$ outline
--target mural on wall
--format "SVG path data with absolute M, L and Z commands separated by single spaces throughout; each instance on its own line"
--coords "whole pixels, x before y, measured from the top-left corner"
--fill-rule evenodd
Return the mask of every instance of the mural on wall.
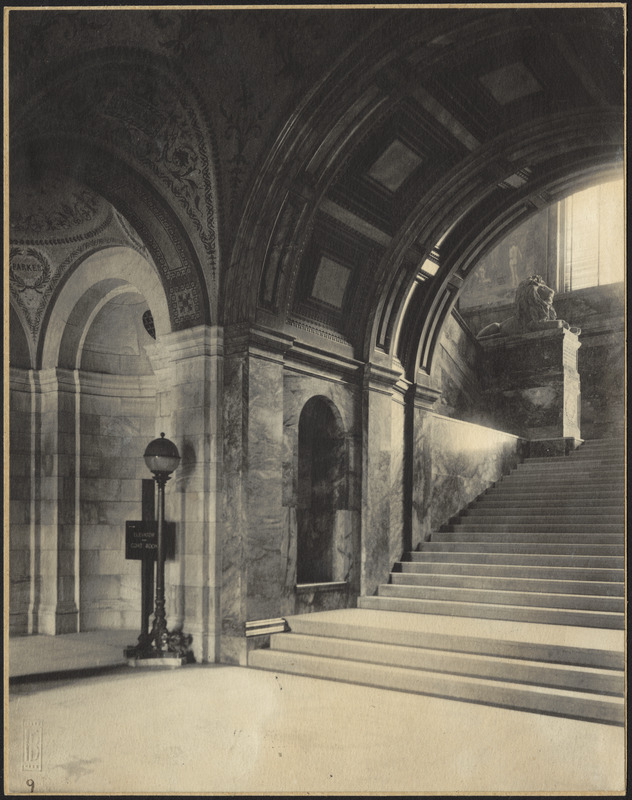
M 545 209 L 532 217 L 513 231 L 481 260 L 473 269 L 459 298 L 460 308 L 472 308 L 476 306 L 509 304 L 513 302 L 517 286 L 532 274 L 542 275 L 548 285 L 555 285 L 555 264 L 550 264 L 548 256 L 550 233 L 550 209 Z

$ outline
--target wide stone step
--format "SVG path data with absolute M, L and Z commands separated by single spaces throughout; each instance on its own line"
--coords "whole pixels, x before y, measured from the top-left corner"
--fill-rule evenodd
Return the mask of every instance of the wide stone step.
M 441 614 L 445 615 L 508 620 L 525 622 L 613 629 L 624 630 L 624 614 L 619 612 L 609 612 L 515 605 L 484 603 L 435 599 L 421 599 L 387 596 L 371 596 L 358 598 L 358 608 L 428 614 Z
M 410 554 L 411 561 L 446 561 L 466 563 L 502 564 L 535 566 L 572 567 L 588 567 L 606 569 L 624 569 L 624 556 L 614 556 L 578 555 L 532 553 L 516 553 L 512 547 L 510 552 L 494 552 L 493 557 L 488 553 L 477 551 L 468 552 L 460 551 L 435 551 L 427 550 L 416 552 Z
M 269 649 L 252 651 L 248 663 L 252 667 L 313 677 L 345 681 L 352 683 L 490 705 L 543 714 L 550 714 L 622 726 L 624 709 L 623 700 L 612 697 L 597 697 L 592 693 L 570 691 L 559 688 L 537 687 L 463 676 L 444 675 L 440 673 L 366 663 L 357 661 L 300 654 Z
M 592 454 L 586 453 L 574 453 L 568 456 L 534 457 L 527 458 L 522 464 L 538 464 L 543 466 L 552 465 L 564 466 L 568 464 L 583 463 L 587 463 L 599 465 L 608 464 L 618 467 L 624 465 L 625 455 L 622 450 L 620 454 L 606 453 L 600 455 L 597 453 Z
M 563 638 L 564 644 L 560 644 L 560 632 L 554 627 L 513 621 L 446 616 L 354 608 L 292 616 L 287 618 L 290 629 L 293 633 L 423 648 L 474 654 L 623 671 L 625 664 L 624 631 L 585 629 L 574 627 L 565 629 Z
M 598 501 L 614 499 L 619 501 L 625 494 L 625 485 L 622 480 L 617 486 L 610 481 L 600 486 L 592 484 L 580 485 L 575 482 L 562 487 L 555 485 L 549 481 L 545 482 L 535 493 L 532 489 L 522 488 L 522 481 L 511 481 L 506 477 L 485 491 L 481 496 L 485 497 L 498 495 L 504 491 L 523 495 L 530 499 L 536 499 L 553 504 L 559 501 L 575 500 Z
M 439 600 L 497 605 L 526 606 L 546 608 L 581 610 L 600 612 L 624 612 L 624 599 L 620 597 L 611 597 L 580 594 L 559 594 L 544 595 L 537 592 L 509 590 L 476 589 L 453 587 L 382 584 L 378 590 L 378 596 L 385 597 L 411 598 L 426 600 Z
M 623 464 L 609 462 L 587 461 L 579 462 L 543 464 L 524 462 L 517 465 L 515 472 L 516 475 L 529 475 L 533 473 L 537 473 L 543 475 L 549 475 L 553 474 L 579 476 L 583 473 L 598 475 L 611 475 L 620 477 L 624 466 Z
M 566 487 L 587 490 L 592 495 L 599 493 L 599 487 L 615 490 L 625 486 L 624 478 L 620 470 L 611 476 L 598 473 L 591 475 L 574 475 L 562 474 L 544 475 L 540 472 L 518 474 L 514 471 L 502 479 L 502 485 L 511 485 L 518 484 L 522 486 L 537 487 L 545 487 L 561 489 Z
M 500 500 L 491 495 L 481 498 L 473 505 L 462 512 L 462 517 L 475 517 L 489 515 L 496 516 L 505 514 L 514 515 L 542 515 L 542 500 L 524 500 L 514 503 L 510 503 L 505 500 Z M 607 504 L 603 501 L 593 499 L 592 504 L 586 501 L 581 505 L 569 501 L 564 505 L 555 505 L 546 509 L 546 518 L 556 518 L 571 515 L 584 517 L 591 516 L 597 516 L 601 518 L 605 516 L 615 517 L 619 520 L 625 521 L 624 504 L 611 502 Z
M 567 518 L 541 519 L 509 514 L 502 518 L 498 516 L 478 516 L 464 517 L 443 526 L 441 531 L 500 532 L 512 533 L 569 534 L 575 534 L 587 536 L 611 534 L 618 535 L 621 542 L 625 529 L 623 519 L 615 522 L 598 518 L 571 519 Z
M 547 524 L 543 523 L 534 523 L 527 521 L 512 521 L 507 519 L 501 520 L 497 517 L 487 520 L 475 517 L 461 520 L 442 526 L 443 531 L 450 531 L 504 533 L 585 534 L 583 535 L 614 534 L 619 535 L 622 542 L 625 529 L 623 524 L 599 523 L 586 524 L 551 521 Z
M 538 542 L 528 543 L 508 543 L 503 541 L 483 542 L 470 542 L 458 540 L 451 542 L 424 542 L 422 553 L 441 552 L 445 553 L 454 552 L 478 554 L 482 555 L 491 554 L 541 555 L 592 556 L 600 557 L 607 556 L 624 556 L 625 549 L 623 545 L 603 545 L 592 543 L 588 545 L 572 544 L 542 543 Z
M 532 502 L 535 497 L 542 507 L 556 506 L 561 503 L 584 502 L 598 505 L 602 503 L 609 504 L 613 502 L 621 503 L 626 495 L 623 487 L 599 492 L 590 492 L 590 496 L 587 496 L 587 490 L 561 490 L 552 488 L 534 492 L 517 484 L 511 486 L 500 484 L 480 496 L 477 502 L 519 504 L 525 501 Z
M 443 562 L 425 561 L 404 561 L 396 563 L 395 567 L 399 572 L 422 575 L 437 574 L 448 574 L 473 575 L 497 577 L 523 578 L 570 581 L 580 581 L 588 585 L 593 582 L 608 582 L 623 583 L 625 573 L 623 569 L 600 569 L 591 567 L 569 567 L 512 565 L 481 563 L 464 563 L 448 561 Z
M 522 510 L 519 506 L 508 504 L 505 513 L 507 521 L 513 524 L 522 520 L 537 524 L 545 524 L 549 522 L 553 524 L 578 524 L 588 525 L 600 522 L 610 525 L 622 525 L 626 522 L 624 513 L 607 513 L 599 509 L 589 509 L 582 512 L 576 510 L 563 513 L 549 513 L 548 509 L 536 508 Z M 467 510 L 460 515 L 459 519 L 466 520 L 470 518 L 475 518 L 488 516 L 498 517 L 500 513 L 497 509 L 494 513 L 486 512 L 483 505 Z
M 578 667 L 565 664 L 553 664 L 530 660 L 509 659 L 496 656 L 470 654 L 413 646 L 403 646 L 348 639 L 292 633 L 275 634 L 271 641 L 271 649 L 285 652 L 356 661 L 412 669 L 531 685 L 546 686 L 598 694 L 624 697 L 624 676 L 622 672 L 609 669 Z
M 618 459 L 588 459 L 588 458 L 573 460 L 568 458 L 566 460 L 558 461 L 550 459 L 539 462 L 529 459 L 518 464 L 516 468 L 518 473 L 537 471 L 544 473 L 554 472 L 563 473 L 567 471 L 578 472 L 610 472 L 615 473 L 619 472 L 623 465 L 623 461 Z
M 527 592 L 594 595 L 624 598 L 625 586 L 624 581 L 612 582 L 577 580 L 567 580 L 539 578 L 491 576 L 453 573 L 429 574 L 406 572 L 392 572 L 390 578 L 392 585 L 453 587 L 467 589 L 514 590 Z
M 430 541 L 435 542 L 461 541 L 468 542 L 534 543 L 539 542 L 546 544 L 577 544 L 584 545 L 597 544 L 601 545 L 608 544 L 621 545 L 623 541 L 623 529 L 618 534 L 606 533 L 556 533 L 520 532 L 522 533 L 505 532 L 500 535 L 495 530 L 495 525 L 486 526 L 491 529 L 487 532 L 465 531 L 459 523 L 452 526 L 444 526 L 450 530 L 444 530 L 432 533 Z
M 593 628 L 570 627 L 565 629 L 562 645 L 559 630 L 552 626 L 512 621 L 400 612 L 355 608 L 291 616 L 286 619 L 293 633 L 346 639 L 474 654 L 622 671 L 625 665 L 624 644 L 624 632 L 615 630 L 597 631 Z

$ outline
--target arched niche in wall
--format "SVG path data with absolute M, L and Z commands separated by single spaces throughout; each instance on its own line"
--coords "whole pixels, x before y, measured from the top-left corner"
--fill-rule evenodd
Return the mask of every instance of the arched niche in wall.
M 325 398 L 317 396 L 311 398 L 304 406 L 299 419 L 297 536 L 297 584 L 336 582 L 347 580 L 347 564 L 350 556 L 344 542 L 339 540 L 336 511 L 347 507 L 348 460 L 346 450 L 346 442 L 340 416 L 335 406 Z
M 170 331 L 169 312 L 163 286 L 152 264 L 131 248 L 111 247 L 92 254 L 72 270 L 54 297 L 42 339 L 41 365 L 57 375 L 56 392 L 50 392 L 50 410 L 43 422 L 47 435 L 42 441 L 42 456 L 48 457 L 55 441 L 61 478 L 57 505 L 75 517 L 71 536 L 74 541 L 74 580 L 78 630 L 137 629 L 140 621 L 140 575 L 137 562 L 125 560 L 125 520 L 141 518 L 142 479 L 150 479 L 143 458 L 144 449 L 160 428 L 160 393 L 170 391 L 154 372 L 165 363 L 166 353 L 159 339 Z M 68 545 L 58 541 L 56 545 L 61 551 Z M 154 326 L 148 324 L 148 311 Z

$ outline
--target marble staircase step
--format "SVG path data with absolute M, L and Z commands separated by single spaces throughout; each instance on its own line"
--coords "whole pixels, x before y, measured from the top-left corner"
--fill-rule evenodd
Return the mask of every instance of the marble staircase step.
M 430 562 L 437 561 L 502 565 L 546 566 L 553 567 L 585 567 L 603 569 L 623 569 L 625 561 L 624 556 L 619 556 L 572 554 L 517 553 L 513 547 L 507 552 L 495 552 L 492 559 L 489 552 L 455 551 L 430 551 L 414 552 L 410 553 L 410 560 L 414 562 Z
M 432 533 L 430 542 L 451 542 L 460 541 L 472 543 L 477 542 L 525 543 L 562 544 L 578 544 L 582 545 L 599 544 L 608 544 L 621 545 L 623 540 L 623 528 L 617 533 L 571 533 L 533 532 L 504 532 L 504 528 L 501 537 L 492 525 L 491 530 L 479 531 L 465 531 L 459 523 L 453 526 L 445 526 L 445 530 Z
M 497 656 L 455 652 L 417 646 L 404 646 L 335 637 L 317 636 L 292 632 L 273 635 L 270 649 L 322 657 L 335 658 L 428 671 L 544 686 L 624 697 L 624 676 L 621 671 L 609 669 L 579 667 L 566 664 L 553 664 L 530 659 L 509 659 Z
M 494 531 L 501 526 L 509 531 L 522 527 L 524 532 L 556 532 L 560 533 L 576 531 L 578 533 L 624 533 L 625 516 L 621 514 L 578 514 L 554 515 L 530 513 L 516 513 L 517 509 L 510 505 L 504 515 L 498 514 L 465 514 L 450 523 L 441 526 L 441 530 L 469 530 L 473 524 L 477 530 L 486 525 L 491 525 L 490 530 Z
M 393 612 L 357 608 L 307 614 L 288 617 L 287 621 L 292 633 L 371 642 L 526 660 L 616 670 L 624 670 L 624 632 L 575 627 L 565 628 L 562 636 L 559 629 L 551 626 L 500 620 L 450 617 L 439 615 Z
M 431 541 L 424 543 L 422 552 L 429 554 L 435 552 L 447 553 L 454 552 L 467 553 L 483 555 L 494 554 L 499 555 L 504 554 L 541 555 L 594 556 L 598 557 L 611 556 L 624 556 L 625 550 L 624 545 L 604 545 L 593 543 L 584 545 L 574 544 L 542 543 L 538 542 L 508 543 L 503 541 L 483 542 L 470 542 L 461 540 L 444 542 Z
M 574 454 L 567 456 L 535 457 L 529 457 L 525 459 L 524 464 L 538 464 L 543 466 L 550 465 L 566 466 L 570 463 L 588 463 L 597 465 L 610 464 L 620 466 L 624 461 L 625 454 L 623 450 L 618 454 L 609 452 L 601 454 L 597 453 L 587 454 Z
M 613 724 L 623 724 L 623 704 L 622 699 L 563 689 L 535 686 L 464 676 L 448 675 L 430 671 L 381 665 L 339 658 L 325 657 L 268 649 L 253 651 L 249 657 L 249 666 L 278 671 L 343 681 L 409 692 L 431 695 L 540 713 L 547 713 Z
M 473 576 L 485 576 L 511 578 L 538 579 L 560 581 L 579 581 L 588 586 L 593 583 L 610 582 L 623 585 L 624 569 L 602 569 L 590 567 L 537 566 L 479 563 L 475 563 L 424 561 L 403 561 L 395 563 L 394 568 L 397 572 L 430 576 L 441 574 L 447 574 Z
M 623 581 L 614 582 L 518 577 L 505 577 L 493 575 L 457 574 L 447 572 L 439 574 L 404 572 L 391 572 L 390 582 L 395 585 L 406 585 L 454 587 L 472 589 L 490 589 L 567 594 L 580 594 L 619 597 L 624 597 L 625 585 Z
M 522 521 L 517 519 L 514 521 L 511 517 L 507 517 L 501 522 L 498 517 L 493 517 L 489 520 L 475 517 L 458 521 L 452 524 L 443 526 L 442 530 L 449 531 L 501 533 L 550 533 L 553 539 L 553 534 L 615 534 L 620 536 L 620 541 L 623 541 L 624 526 L 622 522 L 615 524 L 597 521 L 592 523 L 585 524 L 578 522 L 571 523 L 550 521 L 546 523 L 535 523 L 529 520 Z
M 625 486 L 602 489 L 598 492 L 594 490 L 569 487 L 562 489 L 542 486 L 535 489 L 527 488 L 518 484 L 507 484 L 499 483 L 478 498 L 486 503 L 519 503 L 523 501 L 536 501 L 543 507 L 555 506 L 563 503 L 582 502 L 599 504 L 603 503 L 622 502 L 625 494 Z
M 502 478 L 502 484 L 507 485 L 519 484 L 526 487 L 544 486 L 561 488 L 574 486 L 574 487 L 588 490 L 592 492 L 600 487 L 617 489 L 626 485 L 621 470 L 615 470 L 611 475 L 597 472 L 593 475 L 586 473 L 579 475 L 572 475 L 568 473 L 555 473 L 551 475 L 545 475 L 540 471 L 534 471 L 533 474 L 513 472 Z
M 557 465 L 551 464 L 552 465 L 531 464 L 526 461 L 517 465 L 513 474 L 517 476 L 529 476 L 536 474 L 549 477 L 553 475 L 558 476 L 571 477 L 579 479 L 584 478 L 589 478 L 593 476 L 602 477 L 609 477 L 620 476 L 622 468 L 621 464 L 604 465 L 598 464 L 594 464 L 588 462 L 569 464 L 561 468 Z
M 614 517 L 621 520 L 625 518 L 625 508 L 623 502 L 617 503 L 609 502 L 608 504 L 595 500 L 589 505 L 585 500 L 583 505 L 573 502 L 568 502 L 563 505 L 554 505 L 544 509 L 541 501 L 537 500 L 508 503 L 491 497 L 484 496 L 462 512 L 462 518 L 466 518 L 491 515 L 495 516 L 510 513 L 514 515 L 537 513 L 550 519 L 565 516 L 569 514 L 585 517 L 591 516 L 606 517 Z
M 379 596 L 364 596 L 358 599 L 358 608 L 408 612 L 424 614 L 442 614 L 450 616 L 459 616 L 508 620 L 524 622 L 580 626 L 624 630 L 624 617 L 623 612 L 610 612 L 516 605 L 484 603 L 435 599 L 419 599 L 407 597 Z
M 378 591 L 378 596 L 430 600 L 439 600 L 499 605 L 522 606 L 596 611 L 601 612 L 624 612 L 624 599 L 620 597 L 580 594 L 567 594 L 561 593 L 543 594 L 537 591 L 496 589 L 485 588 L 481 589 L 452 586 L 439 586 L 404 584 L 381 584 Z

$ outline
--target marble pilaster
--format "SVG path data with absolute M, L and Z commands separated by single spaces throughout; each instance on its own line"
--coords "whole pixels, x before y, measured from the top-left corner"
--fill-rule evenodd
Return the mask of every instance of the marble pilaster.
M 36 373 L 35 384 L 41 402 L 38 470 L 40 531 L 39 572 L 41 583 L 37 613 L 37 627 L 39 633 L 54 634 L 78 631 L 78 592 L 76 560 L 79 552 L 76 500 L 76 467 L 77 445 L 76 431 L 77 407 L 77 389 L 74 372 L 62 369 L 51 369 Z
M 245 621 L 278 616 L 288 563 L 288 546 L 289 520 L 287 510 L 282 506 L 283 484 L 283 370 L 284 354 L 291 345 L 291 338 L 260 329 L 238 327 L 226 333 L 224 388 L 224 417 L 225 512 L 222 545 L 221 632 L 220 655 L 222 661 L 245 664 L 247 656 Z
M 429 513 L 432 479 L 432 468 L 430 444 L 433 417 L 430 412 L 440 398 L 441 392 L 433 387 L 418 383 L 410 389 L 408 413 L 412 418 L 409 432 L 411 451 L 410 460 L 411 482 L 411 520 L 410 543 L 411 549 L 418 549 L 421 543 L 429 538 L 431 531 L 431 517 Z
M 34 412 L 35 398 L 33 390 L 33 374 L 31 370 L 10 368 L 9 399 L 10 412 L 9 423 L 9 536 L 10 580 L 9 597 L 9 633 L 31 633 L 38 628 L 34 614 L 36 587 L 34 571 L 36 560 L 35 495 L 36 487 L 33 474 L 35 462 L 34 443 L 37 419 Z
M 192 650 L 197 661 L 216 661 L 219 657 L 219 617 L 221 516 L 219 512 L 222 474 L 222 422 L 221 402 L 223 386 L 223 332 L 218 327 L 201 326 L 161 336 L 158 343 L 168 357 L 162 361 L 154 360 L 158 382 L 167 377 L 168 392 L 158 392 L 158 425 L 177 444 L 182 460 L 166 489 L 166 517 L 176 521 L 176 560 L 166 566 L 168 624 L 170 629 L 182 629 L 193 636 Z
M 392 566 L 391 553 L 397 550 L 393 540 L 403 542 L 403 521 L 400 514 L 395 513 L 395 524 L 400 527 L 393 530 L 394 505 L 402 502 L 401 489 L 392 497 L 392 476 L 399 471 L 399 463 L 403 456 L 403 442 L 393 450 L 393 400 L 394 386 L 401 376 L 401 372 L 369 364 L 365 368 L 363 384 L 362 423 L 363 442 L 362 499 L 361 588 L 361 595 L 373 595 L 380 583 L 386 582 Z M 401 412 L 401 427 L 403 431 L 403 406 Z

